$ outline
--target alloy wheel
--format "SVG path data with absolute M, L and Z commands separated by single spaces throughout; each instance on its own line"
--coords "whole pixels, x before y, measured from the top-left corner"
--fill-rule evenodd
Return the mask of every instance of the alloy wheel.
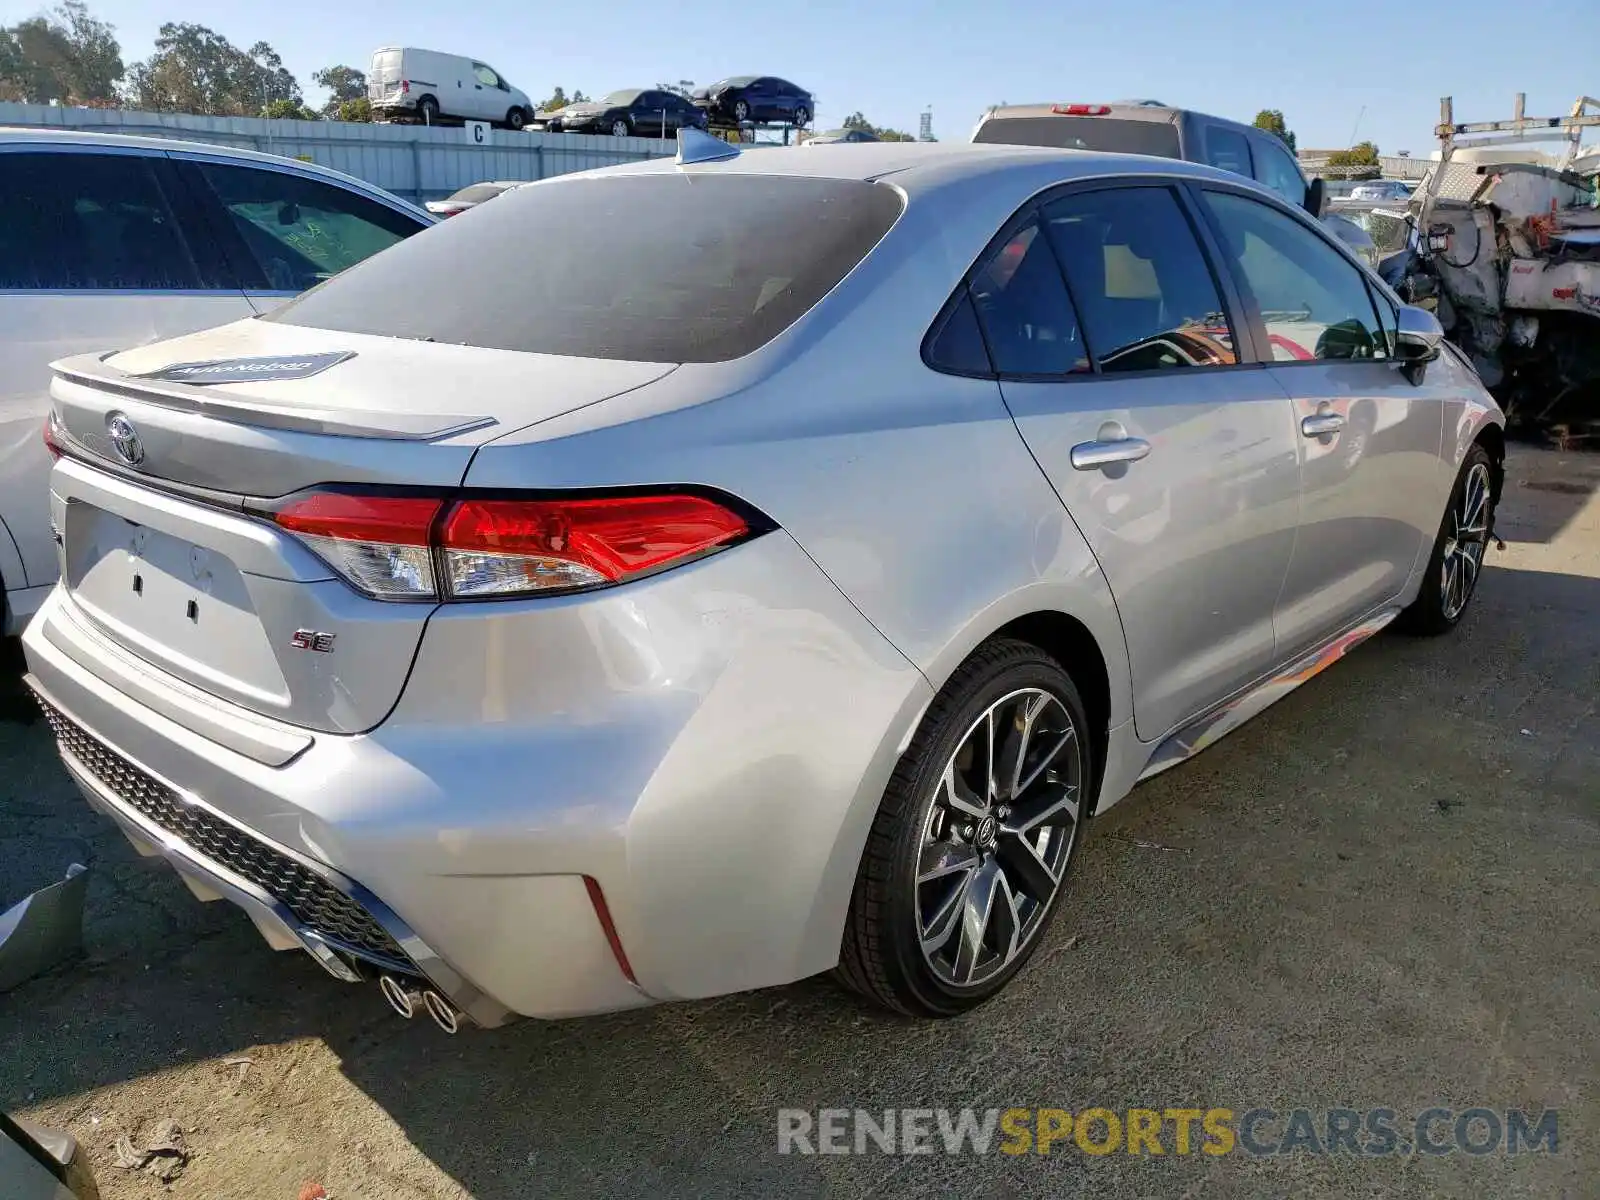
M 946 764 L 924 822 L 915 884 L 915 902 L 922 955 L 937 979 L 952 988 L 976 987 L 1006 969 L 1030 944 L 1042 926 L 1059 889 L 1079 826 L 1084 757 L 1072 716 L 1056 696 L 1040 688 L 1024 688 L 996 700 L 969 728 Z
M 1443 617 L 1452 622 L 1461 615 L 1474 592 L 1487 546 L 1490 487 L 1489 469 L 1481 462 L 1473 465 L 1464 481 L 1460 498 L 1451 515 L 1451 531 L 1446 540 L 1441 561 L 1440 595 Z

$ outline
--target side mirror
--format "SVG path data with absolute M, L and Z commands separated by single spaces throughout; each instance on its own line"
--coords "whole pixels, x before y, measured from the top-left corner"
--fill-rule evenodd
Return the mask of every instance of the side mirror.
M 1414 306 L 1404 306 L 1399 311 L 1395 352 L 1397 359 L 1405 363 L 1428 363 L 1439 357 L 1444 336 L 1443 328 L 1435 315 L 1425 309 Z
M 1307 184 L 1304 206 L 1311 216 L 1321 219 L 1326 204 L 1325 183 L 1321 177 L 1315 177 Z

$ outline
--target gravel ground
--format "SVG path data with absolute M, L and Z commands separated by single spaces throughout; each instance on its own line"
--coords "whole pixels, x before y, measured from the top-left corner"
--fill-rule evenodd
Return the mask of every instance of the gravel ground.
M 270 953 L 236 909 L 197 903 L 169 871 L 143 861 L 73 793 L 44 730 L 7 678 L 0 739 L 0 905 L 52 880 L 73 859 L 94 863 L 83 960 L 0 998 L 0 1106 L 74 1132 L 89 1147 L 106 1200 L 167 1195 L 215 1200 L 293 1200 L 308 1179 L 335 1197 L 731 1196 L 867 1195 L 1335 1196 L 1592 1197 L 1600 1194 L 1600 937 L 1600 731 L 1600 457 L 1516 449 L 1500 524 L 1504 538 L 1463 628 L 1440 642 L 1381 636 L 1198 759 L 1148 784 L 1096 826 L 1047 947 L 1007 994 L 967 1019 L 914 1025 L 870 1011 L 822 981 L 713 1002 L 454 1037 L 394 1018 L 373 989 L 340 986 L 302 955 Z M 1559 1152 L 1512 1155 L 1173 1155 L 1087 1155 L 1064 1142 L 1051 1155 L 779 1156 L 776 1109 L 998 1106 L 1397 1110 L 1403 1137 L 1414 1114 L 1433 1105 L 1559 1111 Z M 184 1127 L 193 1157 L 171 1185 L 114 1166 L 117 1137 L 147 1140 L 165 1117 Z

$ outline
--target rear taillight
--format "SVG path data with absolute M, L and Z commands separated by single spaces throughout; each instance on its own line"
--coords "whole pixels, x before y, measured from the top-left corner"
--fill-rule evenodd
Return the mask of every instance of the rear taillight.
M 1107 115 L 1112 111 L 1109 105 L 1072 104 L 1057 104 L 1052 106 L 1051 112 L 1058 115 L 1076 115 L 1080 116 L 1089 115 Z
M 399 83 L 399 89 L 402 94 L 408 94 L 410 89 L 410 80 L 402 79 Z
M 42 428 L 42 440 L 53 461 L 63 456 L 64 450 L 60 440 L 56 416 L 53 409 L 47 416 Z
M 698 494 L 634 494 L 576 498 L 446 498 L 325 491 L 301 496 L 265 516 L 295 536 L 359 591 L 382 600 L 467 600 L 576 591 L 617 584 L 682 563 L 742 539 L 754 532 L 751 521 L 731 506 Z

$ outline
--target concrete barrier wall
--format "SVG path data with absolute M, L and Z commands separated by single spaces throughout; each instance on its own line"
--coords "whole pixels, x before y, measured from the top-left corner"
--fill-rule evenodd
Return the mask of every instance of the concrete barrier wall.
M 360 178 L 414 202 L 440 198 L 470 184 L 487 180 L 530 180 L 676 153 L 675 142 L 662 139 L 489 130 L 486 145 L 473 144 L 471 128 L 437 127 L 206 116 L 9 103 L 0 103 L 0 126 L 27 126 L 184 139 L 307 159 Z

